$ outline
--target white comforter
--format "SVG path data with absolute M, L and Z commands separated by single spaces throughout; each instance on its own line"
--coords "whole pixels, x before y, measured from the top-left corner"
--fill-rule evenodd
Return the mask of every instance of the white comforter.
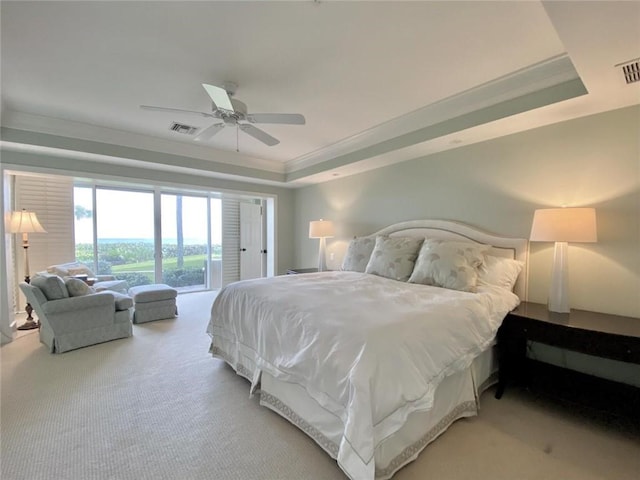
M 342 469 L 353 479 L 374 479 L 375 468 L 373 456 L 377 443 L 400 428 L 412 411 L 432 408 L 435 389 L 443 378 L 468 367 L 474 358 L 491 343 L 504 316 L 519 303 L 517 296 L 503 289 L 483 287 L 475 294 L 401 282 L 367 274 L 351 272 L 324 272 L 236 282 L 222 289 L 214 302 L 208 332 L 212 338 L 212 352 L 228 361 L 237 370 L 245 367 L 242 362 L 255 365 L 250 377 L 256 384 L 262 370 L 283 381 L 299 384 L 323 407 L 340 418 L 345 428 L 337 459 Z

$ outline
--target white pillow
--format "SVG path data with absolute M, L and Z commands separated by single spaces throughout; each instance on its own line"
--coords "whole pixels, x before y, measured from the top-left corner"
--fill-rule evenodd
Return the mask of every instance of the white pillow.
M 345 256 L 343 260 L 342 267 L 342 271 L 352 271 L 364 273 L 375 246 L 375 238 L 371 237 L 357 237 L 352 239 L 349 245 Z
M 427 239 L 422 246 L 409 282 L 436 286 L 461 291 L 476 292 L 478 273 L 473 263 L 480 265 L 484 259 L 483 252 L 489 250 L 490 246 L 479 245 L 463 242 L 446 242 L 438 240 Z
M 376 236 L 375 246 L 370 259 L 364 272 L 401 281 L 407 281 L 413 270 L 415 261 L 424 239 L 420 237 L 398 237 Z
M 92 277 L 93 273 L 88 267 L 84 266 L 80 266 L 76 267 L 68 268 L 69 276 L 84 275 L 88 277 Z
M 47 272 L 62 277 L 78 275 L 86 275 L 89 277 L 95 276 L 91 270 L 86 265 L 79 262 L 70 262 L 62 264 L 54 265 L 47 267 Z
M 524 266 L 523 262 L 512 259 L 487 255 L 484 262 L 478 269 L 478 284 L 495 285 L 512 291 L 515 284 Z

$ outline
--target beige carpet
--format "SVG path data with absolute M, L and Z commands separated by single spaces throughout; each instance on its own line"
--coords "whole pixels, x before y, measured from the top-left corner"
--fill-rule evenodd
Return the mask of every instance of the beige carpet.
M 208 355 L 209 340 L 205 330 L 213 293 L 192 293 L 178 297 L 180 318 L 134 326 L 134 337 L 52 356 L 39 343 L 35 331 L 1 348 L 1 480 L 36 479 L 212 479 L 216 480 L 289 479 L 345 479 L 338 467 L 312 440 L 270 410 L 259 406 L 256 398 L 249 398 L 248 384 L 223 363 Z M 638 430 L 577 414 L 529 397 L 526 393 L 511 389 L 500 402 L 494 399 L 490 390 L 483 396 L 480 416 L 458 421 L 412 463 L 393 477 L 398 480 L 449 479 L 525 480 L 530 479 L 640 479 L 640 437 Z

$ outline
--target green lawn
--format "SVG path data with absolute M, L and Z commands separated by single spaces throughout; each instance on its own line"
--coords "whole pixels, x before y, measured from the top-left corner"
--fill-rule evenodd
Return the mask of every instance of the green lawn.
M 153 260 L 151 261 L 112 266 L 112 272 L 113 274 L 129 272 L 138 272 L 153 271 L 155 265 Z M 206 255 L 193 255 L 184 257 L 184 268 L 204 268 L 204 264 L 206 259 Z M 177 269 L 177 258 L 165 258 L 163 261 L 163 270 L 173 270 Z

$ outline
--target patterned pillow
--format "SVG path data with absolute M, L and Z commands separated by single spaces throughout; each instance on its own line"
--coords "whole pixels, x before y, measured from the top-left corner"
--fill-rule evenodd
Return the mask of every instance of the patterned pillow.
M 62 278 L 56 275 L 44 274 L 38 274 L 30 281 L 31 285 L 39 288 L 47 299 L 48 300 L 56 300 L 69 297 L 69 294 Z
M 477 268 L 484 263 L 486 254 L 490 251 L 491 247 L 490 245 L 479 244 L 461 241 L 448 241 L 444 240 L 430 239 L 429 242 L 440 244 L 439 251 L 446 253 L 455 253 L 464 255 L 467 260 L 472 267 Z
M 95 293 L 95 290 L 83 281 L 77 278 L 70 277 L 65 279 L 65 284 L 69 294 L 72 297 L 81 296 L 86 295 L 91 293 Z
M 375 246 L 364 272 L 401 281 L 407 281 L 411 274 L 416 259 L 424 238 L 412 237 L 397 237 L 377 236 Z
M 489 250 L 490 246 L 480 245 L 463 242 L 447 242 L 430 239 L 425 241 L 420 251 L 414 270 L 409 279 L 409 283 L 417 283 L 470 292 L 475 292 L 478 278 L 477 268 L 484 262 L 484 252 Z
M 375 238 L 371 237 L 357 237 L 351 240 L 342 264 L 342 271 L 352 271 L 364 273 L 375 246 Z

